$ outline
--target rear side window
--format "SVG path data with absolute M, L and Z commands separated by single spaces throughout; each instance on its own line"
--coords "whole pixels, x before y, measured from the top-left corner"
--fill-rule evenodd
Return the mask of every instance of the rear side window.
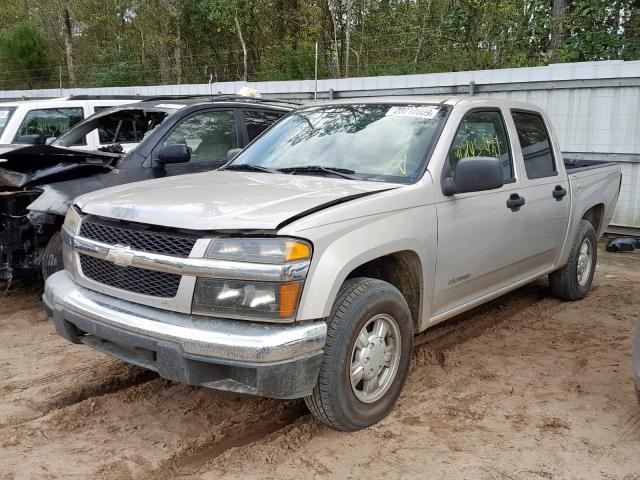
M 529 179 L 536 179 L 556 175 L 557 173 L 552 147 L 546 127 L 542 118 L 540 115 L 532 112 L 517 112 L 512 112 L 513 118 L 517 132 L 524 160 L 526 173 Z
M 17 143 L 21 143 L 20 137 L 28 135 L 39 135 L 45 138 L 53 137 L 57 137 L 64 133 L 79 122 L 83 120 L 83 110 L 81 106 L 76 108 L 35 109 L 27 112 L 19 129 L 14 140 Z
M 510 152 L 507 134 L 501 113 L 497 111 L 475 111 L 466 115 L 461 122 L 448 155 L 450 175 L 454 176 L 457 164 L 460 159 L 467 157 L 495 157 L 501 160 L 503 171 L 503 176 L 505 183 L 512 181 L 514 177 L 512 160 Z
M 243 112 L 246 127 L 248 135 L 248 140 L 251 141 L 278 120 L 284 116 L 286 112 L 266 111 L 248 110 Z

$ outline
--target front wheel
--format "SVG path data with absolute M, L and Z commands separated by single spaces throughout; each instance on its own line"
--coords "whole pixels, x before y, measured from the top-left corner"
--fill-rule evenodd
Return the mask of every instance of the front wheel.
M 596 233 L 591 223 L 586 220 L 582 220 L 567 262 L 565 266 L 549 275 L 549 280 L 552 294 L 557 297 L 566 300 L 579 300 L 585 297 L 590 289 L 593 279 L 597 258 L 597 240 Z
M 318 419 L 336 429 L 353 431 L 365 428 L 378 422 L 390 412 L 402 390 L 408 370 L 413 346 L 413 328 L 409 308 L 402 294 L 393 285 L 380 280 L 368 278 L 354 278 L 346 281 L 340 290 L 328 321 L 327 342 L 317 384 L 311 396 L 304 398 L 308 408 Z

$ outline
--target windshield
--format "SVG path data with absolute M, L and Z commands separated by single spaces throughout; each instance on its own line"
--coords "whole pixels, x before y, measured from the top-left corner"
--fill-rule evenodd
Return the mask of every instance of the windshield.
M 63 147 L 75 145 L 82 141 L 87 134 L 97 130 L 100 145 L 105 146 L 117 144 L 139 144 L 145 136 L 161 123 L 171 113 L 164 110 L 139 108 L 119 108 L 114 110 L 97 113 L 80 123 L 56 140 L 52 145 Z
M 0 110 L 0 136 L 3 133 L 16 107 L 1 107 Z
M 410 183 L 418 180 L 436 134 L 446 115 L 446 107 L 426 104 L 350 104 L 305 108 L 292 114 L 277 124 L 243 152 L 231 163 L 236 168 L 246 165 L 291 172 L 292 167 L 307 167 L 307 169 L 295 169 L 295 173 L 310 174 L 327 173 L 326 168 L 353 173 L 352 178 L 365 180 Z

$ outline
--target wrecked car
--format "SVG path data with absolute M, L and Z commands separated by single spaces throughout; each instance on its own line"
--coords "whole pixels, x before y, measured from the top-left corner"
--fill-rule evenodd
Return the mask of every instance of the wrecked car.
M 62 261 L 59 231 L 67 209 L 76 196 L 103 188 L 147 179 L 205 171 L 217 168 L 226 163 L 228 152 L 240 149 L 292 109 L 290 104 L 233 96 L 152 99 L 103 111 L 78 124 L 50 145 L 0 149 L 0 279 L 8 280 L 18 277 L 42 275 L 45 279 L 52 273 L 62 268 Z M 95 132 L 104 146 L 99 150 L 83 150 L 71 147 Z
M 376 423 L 391 411 L 402 390 L 409 368 L 414 336 L 441 322 L 539 278 L 548 276 L 552 294 L 566 300 L 582 300 L 590 291 L 597 259 L 597 243 L 613 214 L 621 184 L 620 165 L 603 161 L 565 162 L 547 115 L 535 105 L 497 99 L 425 97 L 392 97 L 335 101 L 302 107 L 277 124 L 218 171 L 115 187 L 81 196 L 69 210 L 62 230 L 65 270 L 52 275 L 45 284 L 44 305 L 58 333 L 74 343 L 87 345 L 117 358 L 156 371 L 162 377 L 194 385 L 277 398 L 301 398 L 320 421 L 340 430 L 358 430 Z

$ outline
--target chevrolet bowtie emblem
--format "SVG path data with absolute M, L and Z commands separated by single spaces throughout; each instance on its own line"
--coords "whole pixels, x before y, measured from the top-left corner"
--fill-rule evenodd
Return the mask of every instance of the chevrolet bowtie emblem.
M 117 265 L 122 266 L 131 266 L 133 262 L 134 254 L 128 246 L 119 245 L 115 245 L 114 247 L 109 249 L 106 258 L 107 260 L 112 262 Z

